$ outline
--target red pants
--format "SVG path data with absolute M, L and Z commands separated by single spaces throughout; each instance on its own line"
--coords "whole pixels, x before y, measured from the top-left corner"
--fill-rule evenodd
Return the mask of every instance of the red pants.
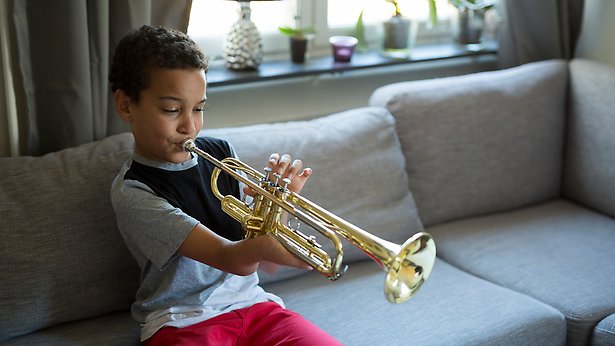
M 142 343 L 146 346 L 195 345 L 284 345 L 304 345 L 308 346 L 319 345 L 342 345 L 341 343 L 296 313 L 285 309 L 273 302 L 258 303 L 250 307 L 229 312 L 199 323 L 182 328 L 168 327 L 162 328 L 150 338 Z

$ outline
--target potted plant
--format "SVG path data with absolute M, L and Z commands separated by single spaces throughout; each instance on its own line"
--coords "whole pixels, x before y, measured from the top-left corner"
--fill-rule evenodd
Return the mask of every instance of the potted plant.
M 384 32 L 384 40 L 383 47 L 386 52 L 403 52 L 408 50 L 410 42 L 410 30 L 411 20 L 403 15 L 399 5 L 399 1 L 395 0 L 386 0 L 386 2 L 391 3 L 394 7 L 394 12 L 390 18 L 383 22 Z
M 299 27 L 282 26 L 277 29 L 285 36 L 289 37 L 291 56 L 291 61 L 294 63 L 304 63 L 307 50 L 308 42 L 313 38 L 315 34 L 315 30 L 311 27 Z
M 457 10 L 457 15 L 453 17 L 453 30 L 455 39 L 458 43 L 466 45 L 470 49 L 479 49 L 482 42 L 483 33 L 485 26 L 485 15 L 486 11 L 494 7 L 495 3 L 494 0 L 448 0 Z
M 418 23 L 403 15 L 400 6 L 400 1 L 396 0 L 384 0 L 394 6 L 394 11 L 389 19 L 383 22 L 384 30 L 384 42 L 383 47 L 386 55 L 393 57 L 408 58 L 410 50 L 414 43 L 418 27 Z M 437 14 L 435 0 L 427 0 L 429 8 L 429 18 L 431 27 L 437 23 Z

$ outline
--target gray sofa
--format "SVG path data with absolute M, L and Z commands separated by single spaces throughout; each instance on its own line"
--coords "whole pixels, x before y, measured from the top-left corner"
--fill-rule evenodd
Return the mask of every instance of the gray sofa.
M 206 134 L 230 139 L 242 160 L 258 168 L 271 151 L 285 151 L 303 159 L 315 172 L 303 195 L 378 237 L 400 243 L 422 228 L 433 234 L 439 254 L 430 278 L 412 299 L 398 306 L 387 303 L 383 294 L 384 272 L 364 254 L 345 242 L 348 273 L 334 283 L 317 274 L 285 268 L 274 275 L 261 274 L 263 287 L 281 296 L 287 305 L 349 345 L 615 345 L 615 105 L 615 68 L 585 60 L 538 62 L 506 70 L 389 85 L 374 91 L 369 106 L 306 121 L 206 130 Z M 108 197 L 111 180 L 131 151 L 132 135 L 124 134 L 36 158 L 26 157 L 0 159 L 0 259 L 0 345 L 137 345 L 139 326 L 130 317 L 129 310 L 140 272 L 118 235 Z

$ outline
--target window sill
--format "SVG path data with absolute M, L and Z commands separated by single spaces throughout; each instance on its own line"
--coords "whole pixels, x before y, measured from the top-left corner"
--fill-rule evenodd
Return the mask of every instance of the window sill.
M 442 44 L 419 46 L 413 48 L 409 58 L 398 59 L 384 56 L 380 51 L 355 52 L 351 62 L 347 63 L 334 62 L 331 55 L 308 58 L 304 64 L 295 64 L 288 60 L 265 61 L 260 65 L 258 70 L 246 71 L 235 71 L 227 69 L 221 64 L 210 66 L 207 77 L 209 87 L 223 86 L 300 77 L 338 73 L 349 71 L 413 63 L 465 57 L 474 57 L 497 54 L 497 43 L 488 43 L 478 50 L 469 50 L 465 47 L 457 44 L 446 43 Z

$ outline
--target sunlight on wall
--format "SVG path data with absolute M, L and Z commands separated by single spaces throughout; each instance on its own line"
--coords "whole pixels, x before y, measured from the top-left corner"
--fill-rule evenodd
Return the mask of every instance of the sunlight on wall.
M 225 36 L 234 22 L 238 20 L 238 16 L 239 6 L 237 2 L 221 0 L 194 0 L 193 2 L 188 30 L 191 35 L 211 37 L 218 36 Z M 283 25 L 293 19 L 295 11 L 295 1 L 255 1 L 251 3 L 251 19 L 257 26 L 261 33 L 273 33 L 277 31 L 278 26 Z
M 362 10 L 364 11 L 363 19 L 365 24 L 373 24 L 380 23 L 390 17 L 394 12 L 394 6 L 386 1 L 382 0 L 377 1 L 373 0 L 355 0 L 351 2 L 347 0 L 328 0 L 328 22 L 331 27 L 341 27 L 355 24 Z M 429 19 L 429 9 L 427 0 L 399 0 L 400 9 L 403 15 L 412 19 L 425 20 Z M 436 4 L 438 12 L 440 18 L 447 18 L 452 11 L 447 0 L 436 0 Z

